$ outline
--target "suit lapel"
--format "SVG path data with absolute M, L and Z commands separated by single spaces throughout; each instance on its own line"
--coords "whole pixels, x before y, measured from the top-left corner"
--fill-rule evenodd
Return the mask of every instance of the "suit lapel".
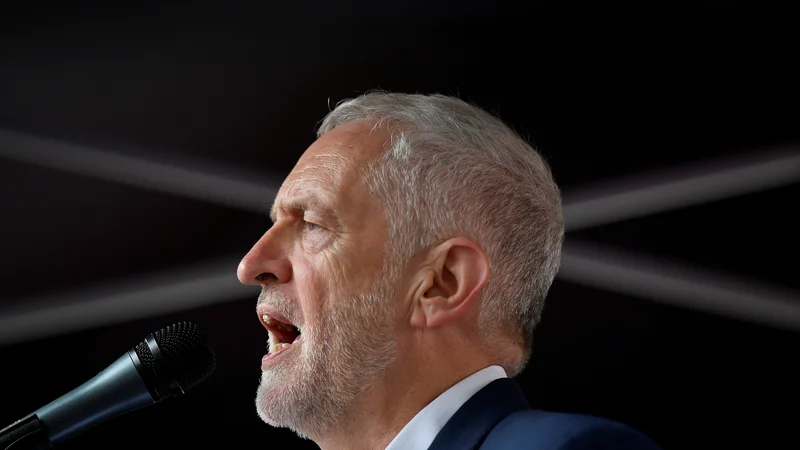
M 453 416 L 440 431 L 428 450 L 474 449 L 478 447 L 494 426 L 511 413 L 529 408 L 527 401 L 515 381 L 509 378 L 502 378 L 492 382 L 472 396 Z

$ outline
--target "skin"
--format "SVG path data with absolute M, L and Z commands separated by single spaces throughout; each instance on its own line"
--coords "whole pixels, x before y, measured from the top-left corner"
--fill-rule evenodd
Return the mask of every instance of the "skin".
M 403 273 L 392 283 L 391 293 L 381 300 L 392 306 L 371 324 L 377 332 L 357 338 L 362 352 L 386 352 L 376 339 L 393 340 L 394 353 L 380 372 L 364 376 L 357 358 L 338 358 L 336 353 L 323 355 L 329 359 L 313 371 L 329 371 L 318 376 L 345 377 L 347 373 L 363 387 L 350 398 L 316 379 L 303 386 L 296 382 L 315 347 L 323 345 L 322 330 L 331 329 L 324 321 L 336 311 L 359 314 L 346 306 L 356 295 L 374 293 L 376 281 L 383 279 L 384 247 L 389 233 L 380 203 L 369 194 L 361 175 L 365 166 L 380 155 L 390 138 L 387 129 L 372 130 L 365 122 L 349 122 L 325 134 L 307 149 L 280 189 L 273 209 L 275 225 L 256 243 L 239 265 L 238 276 L 242 283 L 263 286 L 259 306 L 268 307 L 275 296 L 285 299 L 281 313 L 304 330 L 302 343 L 262 365 L 263 375 L 258 399 L 268 409 L 277 395 L 297 396 L 298 405 L 304 397 L 294 388 L 315 389 L 319 395 L 341 396 L 343 409 L 335 414 L 335 423 L 313 415 L 314 408 L 291 424 L 281 424 L 279 416 L 272 424 L 291 427 L 326 449 L 353 449 L 384 448 L 423 407 L 462 379 L 487 366 L 498 363 L 495 356 L 478 343 L 479 294 L 489 275 L 488 259 L 480 244 L 460 236 L 428 248 L 414 256 Z M 354 335 L 345 325 L 327 339 L 346 345 Z

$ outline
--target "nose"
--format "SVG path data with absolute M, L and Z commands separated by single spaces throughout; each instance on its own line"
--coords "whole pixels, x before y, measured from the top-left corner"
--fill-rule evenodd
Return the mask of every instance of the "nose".
M 292 270 L 285 247 L 279 242 L 278 229 L 273 227 L 262 236 L 241 261 L 237 269 L 237 277 L 241 283 L 251 285 L 264 285 L 270 283 L 285 283 L 291 280 Z

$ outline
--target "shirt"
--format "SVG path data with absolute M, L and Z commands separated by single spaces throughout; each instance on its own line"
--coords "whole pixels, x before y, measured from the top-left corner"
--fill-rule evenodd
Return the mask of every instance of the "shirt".
M 508 377 L 502 366 L 494 365 L 485 368 L 465 378 L 440 395 L 415 415 L 403 428 L 387 446 L 385 450 L 422 450 L 427 449 L 444 426 L 462 405 L 477 392 L 494 380 Z

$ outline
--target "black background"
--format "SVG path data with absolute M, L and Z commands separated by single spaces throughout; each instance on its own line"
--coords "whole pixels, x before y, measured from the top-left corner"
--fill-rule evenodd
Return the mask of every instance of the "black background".
M 798 144 L 798 74 L 794 12 L 778 2 L 679 2 L 499 1 L 474 4 L 416 0 L 399 3 L 359 2 L 163 3 L 7 2 L 0 12 L 0 127 L 161 160 L 183 159 L 244 167 L 282 179 L 314 137 L 315 126 L 334 102 L 371 89 L 460 95 L 498 114 L 531 140 L 548 159 L 565 194 L 591 183 L 678 165 L 705 165 L 723 158 Z M 722 448 L 737 445 L 796 447 L 798 333 L 555 281 L 529 368 L 518 378 L 534 407 L 603 415 L 639 427 L 666 448 Z M 232 255 L 243 255 L 268 226 L 268 217 L 0 159 L 0 263 L 0 306 L 17 306 L 38 297 Z M 0 347 L 0 423 L 10 423 L 85 381 L 151 332 L 179 319 L 198 322 L 214 342 L 220 363 L 214 376 L 185 397 L 115 419 L 65 444 L 63 448 L 314 448 L 313 444 L 259 422 L 253 403 L 266 336 L 253 313 L 257 292 L 222 304 Z M 569 234 L 567 239 L 593 241 L 797 290 L 797 184 Z

